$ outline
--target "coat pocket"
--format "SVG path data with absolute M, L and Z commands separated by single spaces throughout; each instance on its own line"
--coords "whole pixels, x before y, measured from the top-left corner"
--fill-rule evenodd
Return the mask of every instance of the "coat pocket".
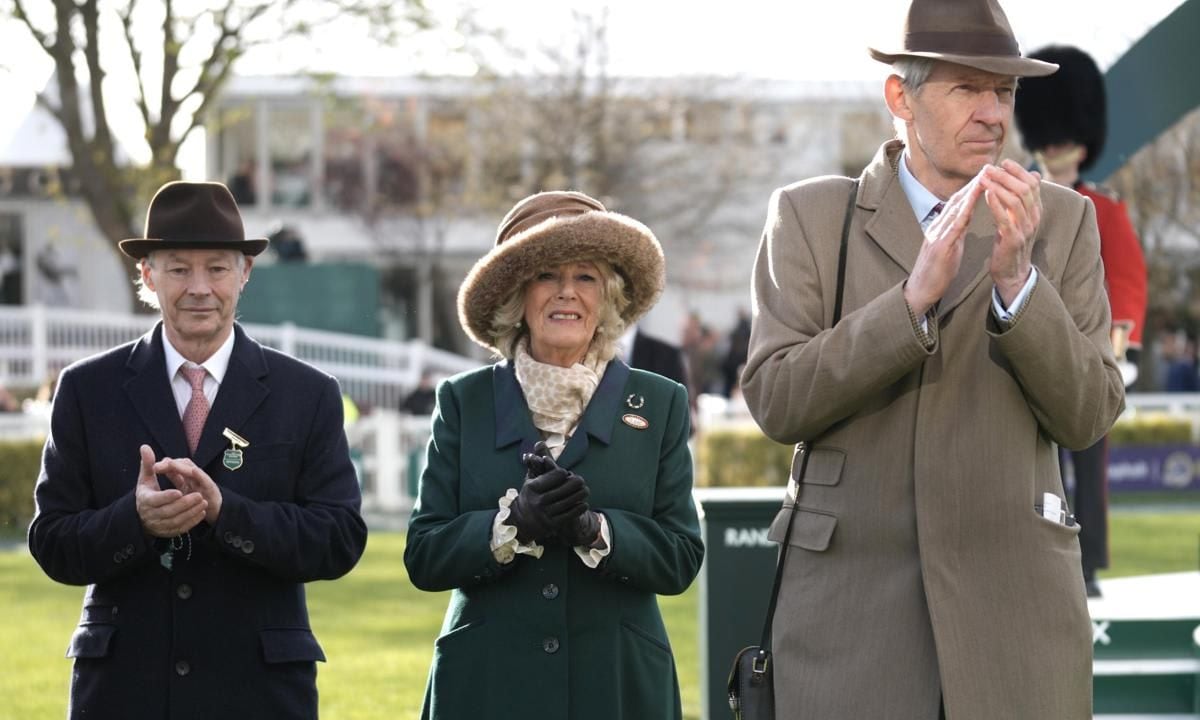
M 803 483 L 808 484 L 834 486 L 841 482 L 846 454 L 844 450 L 831 447 L 810 447 L 808 451 L 808 465 L 804 472 Z M 797 481 L 802 468 L 804 455 L 796 452 L 793 457 L 790 477 L 793 482 Z
M 272 628 L 259 631 L 264 661 L 269 664 L 296 662 L 324 662 L 326 658 L 319 644 L 309 628 Z
M 100 658 L 109 656 L 116 631 L 116 626 L 112 624 L 92 623 L 78 626 L 71 639 L 65 657 L 72 658 Z
M 796 517 L 792 523 L 791 534 L 788 540 L 790 545 L 816 552 L 824 552 L 830 545 L 837 523 L 837 517 L 829 513 L 816 511 L 801 507 L 796 510 Z M 779 544 L 783 541 L 789 518 L 793 511 L 793 506 L 786 503 L 773 520 L 768 533 L 768 539 Z

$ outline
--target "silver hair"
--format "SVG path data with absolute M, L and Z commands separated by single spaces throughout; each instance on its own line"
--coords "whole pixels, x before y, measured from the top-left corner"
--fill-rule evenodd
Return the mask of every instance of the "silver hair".
M 893 74 L 897 75 L 908 92 L 917 92 L 928 80 L 938 61 L 933 58 L 906 56 L 897 59 L 892 65 Z
M 143 266 L 154 268 L 154 256 L 162 251 L 156 250 L 149 253 L 137 262 L 139 272 L 135 282 L 137 298 L 146 305 L 155 310 L 162 310 L 156 293 L 145 285 L 141 271 Z M 239 272 L 244 272 L 246 263 L 245 255 L 241 252 L 233 251 L 236 255 L 235 263 Z
M 598 321 L 591 347 L 596 350 L 601 360 L 609 360 L 615 355 L 617 342 L 626 329 L 623 313 L 631 302 L 626 292 L 625 279 L 607 261 L 599 259 L 581 259 L 576 262 L 591 262 L 596 266 L 601 278 L 601 304 Z M 505 359 L 511 360 L 521 339 L 528 336 L 528 327 L 524 324 L 525 292 L 532 276 L 518 283 L 493 314 L 490 328 L 492 344 Z

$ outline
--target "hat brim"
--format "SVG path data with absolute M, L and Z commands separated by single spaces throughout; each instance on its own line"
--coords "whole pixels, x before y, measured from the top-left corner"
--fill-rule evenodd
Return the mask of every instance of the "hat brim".
M 1058 64 L 1017 56 L 995 56 L 952 54 L 932 52 L 909 51 L 886 52 L 873 48 L 867 48 L 873 59 L 886 64 L 891 64 L 905 57 L 918 57 L 932 59 L 961 65 L 997 74 L 1018 77 L 1040 77 L 1050 75 L 1058 70 Z
M 506 240 L 477 261 L 460 287 L 457 300 L 460 324 L 471 339 L 487 349 L 500 352 L 493 344 L 492 323 L 495 311 L 507 298 L 514 288 L 522 285 L 541 270 L 566 263 L 595 259 L 606 260 L 624 279 L 630 303 L 621 316 L 629 326 L 649 310 L 662 294 L 665 284 L 665 259 L 659 242 L 646 226 L 626 216 L 611 212 L 588 212 L 580 215 L 550 218 Z
M 147 256 L 152 251 L 165 249 L 236 250 L 250 256 L 256 256 L 263 252 L 269 245 L 269 240 L 265 238 L 254 238 L 243 240 L 239 240 L 204 242 L 183 242 L 160 239 L 132 238 L 123 240 L 118 243 L 121 252 L 134 259 L 141 259 Z

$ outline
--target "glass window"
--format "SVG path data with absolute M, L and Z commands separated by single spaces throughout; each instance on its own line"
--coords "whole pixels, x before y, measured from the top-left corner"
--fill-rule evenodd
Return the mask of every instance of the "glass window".
M 20 305 L 24 303 L 24 270 L 22 224 L 20 215 L 8 213 L 0 213 L 0 305 Z

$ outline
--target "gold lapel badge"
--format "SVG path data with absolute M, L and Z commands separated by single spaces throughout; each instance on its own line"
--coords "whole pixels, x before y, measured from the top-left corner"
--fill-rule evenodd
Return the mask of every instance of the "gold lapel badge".
M 646 430 L 649 426 L 649 422 L 644 418 L 635 414 L 629 413 L 623 415 L 621 419 L 627 425 L 637 430 Z
M 236 471 L 243 465 L 244 459 L 242 448 L 248 447 L 250 443 L 235 432 L 229 428 L 225 428 L 222 435 L 231 441 L 231 448 L 225 451 L 223 457 L 223 466 L 232 471 Z

